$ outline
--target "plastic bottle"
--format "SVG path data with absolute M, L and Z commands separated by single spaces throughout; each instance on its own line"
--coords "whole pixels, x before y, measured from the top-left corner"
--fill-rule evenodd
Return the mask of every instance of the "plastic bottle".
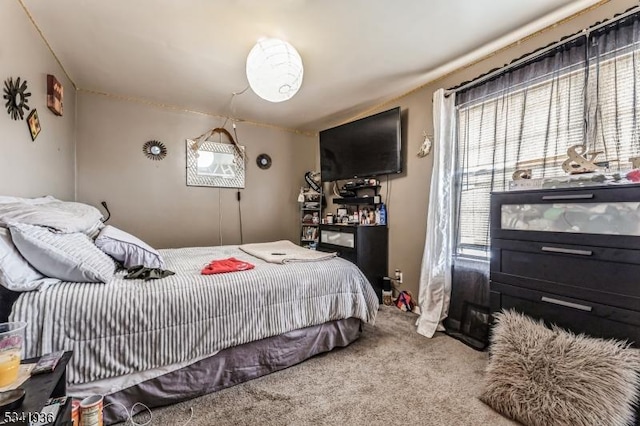
M 385 206 L 383 202 L 380 206 L 380 215 L 379 213 L 380 219 L 379 224 L 382 225 L 386 225 L 387 221 L 387 214 Z

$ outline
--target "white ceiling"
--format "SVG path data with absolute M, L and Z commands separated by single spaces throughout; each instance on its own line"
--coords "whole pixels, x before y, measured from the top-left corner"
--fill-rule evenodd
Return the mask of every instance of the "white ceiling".
M 136 98 L 293 129 L 315 131 L 331 126 L 383 101 L 402 94 L 428 81 L 430 71 L 522 27 L 526 24 L 552 12 L 560 19 L 573 12 L 569 6 L 574 0 L 226 0 L 22 0 L 70 76 L 79 88 Z M 282 38 L 295 46 L 304 61 L 304 80 L 300 91 L 291 100 L 276 104 L 261 99 L 250 90 L 236 97 L 231 106 L 232 93 L 241 91 L 248 85 L 245 73 L 246 56 L 257 40 L 264 36 Z

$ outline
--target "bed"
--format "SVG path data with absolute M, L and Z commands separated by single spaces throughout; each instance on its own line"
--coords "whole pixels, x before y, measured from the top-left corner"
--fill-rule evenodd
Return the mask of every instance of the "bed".
M 358 338 L 362 322 L 374 323 L 378 307 L 377 298 L 368 281 L 357 267 L 344 259 L 335 257 L 321 261 L 270 263 L 248 254 L 238 246 L 223 246 L 160 250 L 165 269 L 175 272 L 172 276 L 156 280 L 124 279 L 126 271 L 120 271 L 106 283 L 59 282 L 41 286 L 38 290 L 13 293 L 2 299 L 10 304 L 9 321 L 27 321 L 25 356 L 30 357 L 60 350 L 73 350 L 74 354 L 67 370 L 68 393 L 76 398 L 98 393 L 105 396 L 105 403 L 118 402 L 129 408 L 137 401 L 154 408 L 214 391 L 296 364 L 319 353 L 349 344 Z M 231 257 L 254 264 L 254 270 L 202 276 L 201 269 L 212 260 Z M 106 424 L 126 419 L 127 414 L 115 404 L 105 409 Z

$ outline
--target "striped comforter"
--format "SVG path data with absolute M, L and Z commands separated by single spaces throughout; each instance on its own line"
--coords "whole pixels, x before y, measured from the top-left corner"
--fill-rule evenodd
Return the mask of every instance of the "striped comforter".
M 377 298 L 367 280 L 357 267 L 345 260 L 337 258 L 319 262 L 276 264 L 267 263 L 239 250 L 237 246 L 160 250 L 168 269 L 174 271 L 176 275 L 153 281 L 124 280 L 122 271 L 108 284 L 60 283 L 38 291 L 23 293 L 14 304 L 10 321 L 28 321 L 26 336 L 26 356 L 31 357 L 58 350 L 73 350 L 74 354 L 68 368 L 67 380 L 71 383 L 82 383 L 202 358 L 219 350 L 333 320 L 355 317 L 367 322 L 374 322 L 378 307 Z M 207 276 L 200 275 L 201 268 L 212 260 L 233 257 L 253 263 L 254 270 Z

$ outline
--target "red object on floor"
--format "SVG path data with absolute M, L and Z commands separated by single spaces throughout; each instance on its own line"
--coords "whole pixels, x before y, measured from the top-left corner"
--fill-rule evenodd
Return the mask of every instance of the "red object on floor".
M 214 260 L 202 269 L 201 274 L 205 275 L 234 272 L 249 270 L 256 267 L 252 264 L 232 257 L 227 259 Z
M 400 309 L 404 311 L 412 312 L 414 303 L 412 302 L 412 298 L 410 293 L 406 291 L 402 291 L 398 297 L 396 301 L 396 306 Z

